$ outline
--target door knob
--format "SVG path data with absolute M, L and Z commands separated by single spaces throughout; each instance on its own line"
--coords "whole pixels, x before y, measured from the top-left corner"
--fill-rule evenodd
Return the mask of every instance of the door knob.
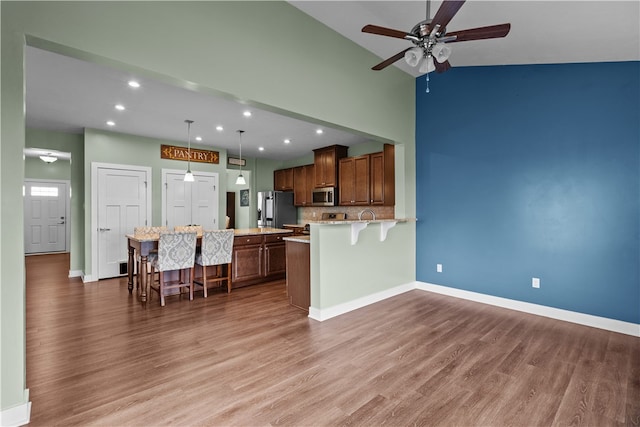
M 99 231 L 111 231 L 111 229 L 109 228 L 99 228 Z

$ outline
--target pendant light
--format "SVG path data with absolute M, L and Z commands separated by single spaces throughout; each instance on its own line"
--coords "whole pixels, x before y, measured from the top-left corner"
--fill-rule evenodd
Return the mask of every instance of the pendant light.
M 186 122 L 188 126 L 188 167 L 184 177 L 184 181 L 187 182 L 192 182 L 194 181 L 194 177 L 190 169 L 190 160 L 191 156 L 190 151 L 190 127 L 193 122 L 193 120 L 188 120 L 188 119 L 184 121 Z
M 55 162 L 57 159 L 58 158 L 54 156 L 53 153 L 49 153 L 45 155 L 40 155 L 39 158 L 46 163 L 50 163 L 48 164 Z
M 241 147 L 242 133 L 246 132 L 243 130 L 236 130 L 239 134 L 239 145 L 240 169 L 240 173 L 236 181 L 236 185 L 246 185 L 246 183 L 245 179 L 242 174 L 242 151 Z

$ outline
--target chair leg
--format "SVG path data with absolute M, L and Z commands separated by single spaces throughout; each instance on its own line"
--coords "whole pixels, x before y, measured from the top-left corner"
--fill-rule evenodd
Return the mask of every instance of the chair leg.
M 160 302 L 161 306 L 165 306 L 164 286 L 164 272 L 160 270 L 159 275 L 159 286 Z
M 205 265 L 202 265 L 202 278 L 203 292 L 204 298 L 207 298 L 208 296 L 207 287 L 208 289 L 207 280 L 207 270 Z
M 233 264 L 229 263 L 227 265 L 227 292 L 230 293 L 231 291 L 232 285 L 232 281 L 231 276 L 232 278 L 232 265 Z
M 193 300 L 194 290 L 194 285 L 193 280 L 194 276 L 195 268 L 196 267 L 192 266 L 189 271 L 189 280 L 190 300 Z

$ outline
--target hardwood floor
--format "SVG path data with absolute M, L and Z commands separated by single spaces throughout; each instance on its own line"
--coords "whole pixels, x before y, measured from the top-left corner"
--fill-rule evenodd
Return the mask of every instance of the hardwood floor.
M 91 425 L 114 426 L 207 425 L 396 425 L 492 425 L 582 425 L 595 426 L 640 425 L 640 338 L 633 337 L 415 290 L 322 323 L 308 319 L 305 312 L 287 305 L 284 283 L 246 287 L 231 292 L 213 289 L 206 301 L 199 291 L 192 302 L 179 296 L 168 297 L 166 307 L 160 308 L 156 295 L 146 310 L 127 291 L 126 279 L 113 279 L 83 285 L 80 279 L 67 279 L 68 254 L 27 257 L 27 382 L 32 402 L 31 425 Z

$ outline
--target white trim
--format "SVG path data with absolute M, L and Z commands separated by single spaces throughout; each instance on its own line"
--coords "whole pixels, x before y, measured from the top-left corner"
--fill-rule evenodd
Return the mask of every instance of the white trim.
M 640 337 L 640 324 L 633 323 L 571 311 L 515 300 L 478 293 L 424 282 L 417 281 L 401 285 L 396 287 L 323 309 L 309 307 L 309 317 L 320 322 L 332 318 L 414 289 L 431 292 L 513 310 L 601 329 L 633 336 Z
M 69 270 L 68 277 L 71 278 L 78 277 L 82 277 L 83 275 L 83 274 L 82 270 Z
M 98 273 L 98 184 L 98 173 L 99 169 L 112 169 L 142 172 L 146 173 L 147 182 L 146 191 L 146 220 L 148 224 L 152 224 L 152 168 L 148 167 L 132 165 L 113 164 L 96 162 L 91 162 L 91 215 L 90 228 L 91 242 L 91 264 L 92 274 L 88 276 L 83 277 L 83 282 L 97 281 Z
M 0 426 L 5 427 L 14 427 L 26 425 L 30 422 L 31 402 L 29 401 L 25 403 L 11 408 L 0 411 Z
M 319 309 L 312 307 L 309 308 L 309 317 L 315 320 L 322 321 L 326 320 L 366 306 L 398 295 L 415 289 L 415 283 L 410 283 L 408 284 L 402 285 L 359 298 L 324 309 Z
M 83 275 L 82 278 L 83 283 L 87 283 L 94 282 L 98 281 L 98 280 L 97 276 L 87 275 Z
M 640 324 L 637 324 L 566 310 L 494 296 L 423 282 L 415 282 L 416 289 L 445 295 L 514 310 L 550 318 L 630 335 L 640 337 Z

